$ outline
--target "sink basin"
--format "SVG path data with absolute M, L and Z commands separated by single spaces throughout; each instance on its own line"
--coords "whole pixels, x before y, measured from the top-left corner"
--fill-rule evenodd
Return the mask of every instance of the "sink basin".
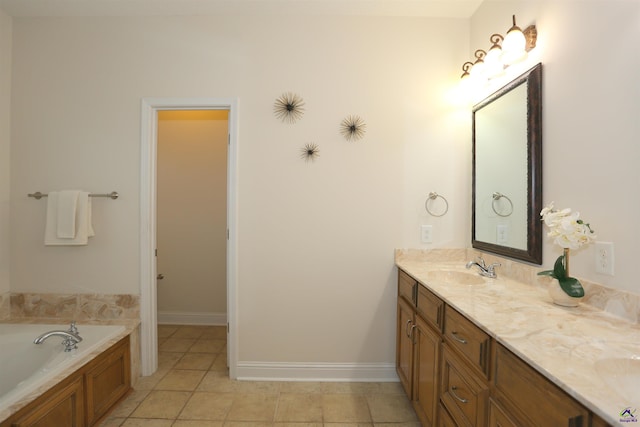
M 640 407 L 640 357 L 633 357 L 629 358 L 608 358 L 597 361 L 595 365 L 595 369 L 597 373 L 605 383 L 619 394 L 626 399 L 632 399 L 626 404 L 632 404 Z
M 464 285 L 477 285 L 486 283 L 485 279 L 479 275 L 456 270 L 437 270 L 428 272 L 426 276 L 428 280 L 443 282 L 447 282 Z

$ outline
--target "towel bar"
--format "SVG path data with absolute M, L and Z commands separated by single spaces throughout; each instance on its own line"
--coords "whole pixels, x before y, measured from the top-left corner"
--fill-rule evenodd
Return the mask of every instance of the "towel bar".
M 108 197 L 115 200 L 119 197 L 119 196 L 118 192 L 113 191 L 113 192 L 106 194 L 89 194 L 90 197 Z M 42 197 L 46 197 L 49 195 L 45 193 L 42 193 L 38 191 L 38 192 L 28 194 L 28 197 L 32 197 L 36 199 L 37 200 L 41 199 Z

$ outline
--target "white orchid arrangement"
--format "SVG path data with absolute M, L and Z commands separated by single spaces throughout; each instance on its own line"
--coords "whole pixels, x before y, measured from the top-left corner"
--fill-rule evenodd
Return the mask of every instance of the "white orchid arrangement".
M 579 212 L 573 212 L 568 208 L 560 210 L 555 210 L 552 202 L 540 212 L 541 217 L 545 224 L 549 229 L 547 236 L 554 238 L 554 243 L 563 248 L 563 254 L 556 260 L 553 270 L 548 270 L 537 273 L 540 275 L 545 275 L 557 279 L 564 292 L 573 297 L 580 297 L 584 296 L 584 289 L 577 279 L 569 276 L 569 249 L 577 249 L 594 241 L 596 237 L 589 224 L 581 220 Z

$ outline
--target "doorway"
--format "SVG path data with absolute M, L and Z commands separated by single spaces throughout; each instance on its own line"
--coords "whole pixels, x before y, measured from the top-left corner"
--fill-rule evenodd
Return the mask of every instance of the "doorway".
M 158 112 L 156 195 L 157 279 L 157 294 L 158 324 L 226 326 L 226 214 L 228 123 L 228 110 L 164 110 Z
M 141 295 L 140 299 L 141 321 L 141 375 L 151 375 L 157 368 L 157 350 L 158 346 L 157 327 L 158 322 L 157 265 L 157 225 L 158 119 L 159 112 L 171 110 L 179 111 L 192 110 L 228 110 L 228 143 L 226 191 L 226 219 L 227 223 L 226 264 L 226 294 L 227 354 L 230 378 L 236 378 L 236 348 L 237 344 L 236 317 L 236 296 L 237 262 L 236 258 L 237 212 L 236 200 L 237 184 L 237 100 L 230 98 L 143 98 L 142 103 L 141 119 L 142 127 L 141 137 L 140 242 Z

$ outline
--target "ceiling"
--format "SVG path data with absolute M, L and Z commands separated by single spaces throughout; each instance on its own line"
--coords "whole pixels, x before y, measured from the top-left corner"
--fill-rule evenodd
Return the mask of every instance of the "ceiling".
M 483 0 L 0 0 L 0 8 L 10 16 L 19 17 L 54 16 L 134 16 L 157 15 L 206 15 L 210 14 L 289 15 L 351 15 L 438 17 L 465 18 L 471 17 Z

